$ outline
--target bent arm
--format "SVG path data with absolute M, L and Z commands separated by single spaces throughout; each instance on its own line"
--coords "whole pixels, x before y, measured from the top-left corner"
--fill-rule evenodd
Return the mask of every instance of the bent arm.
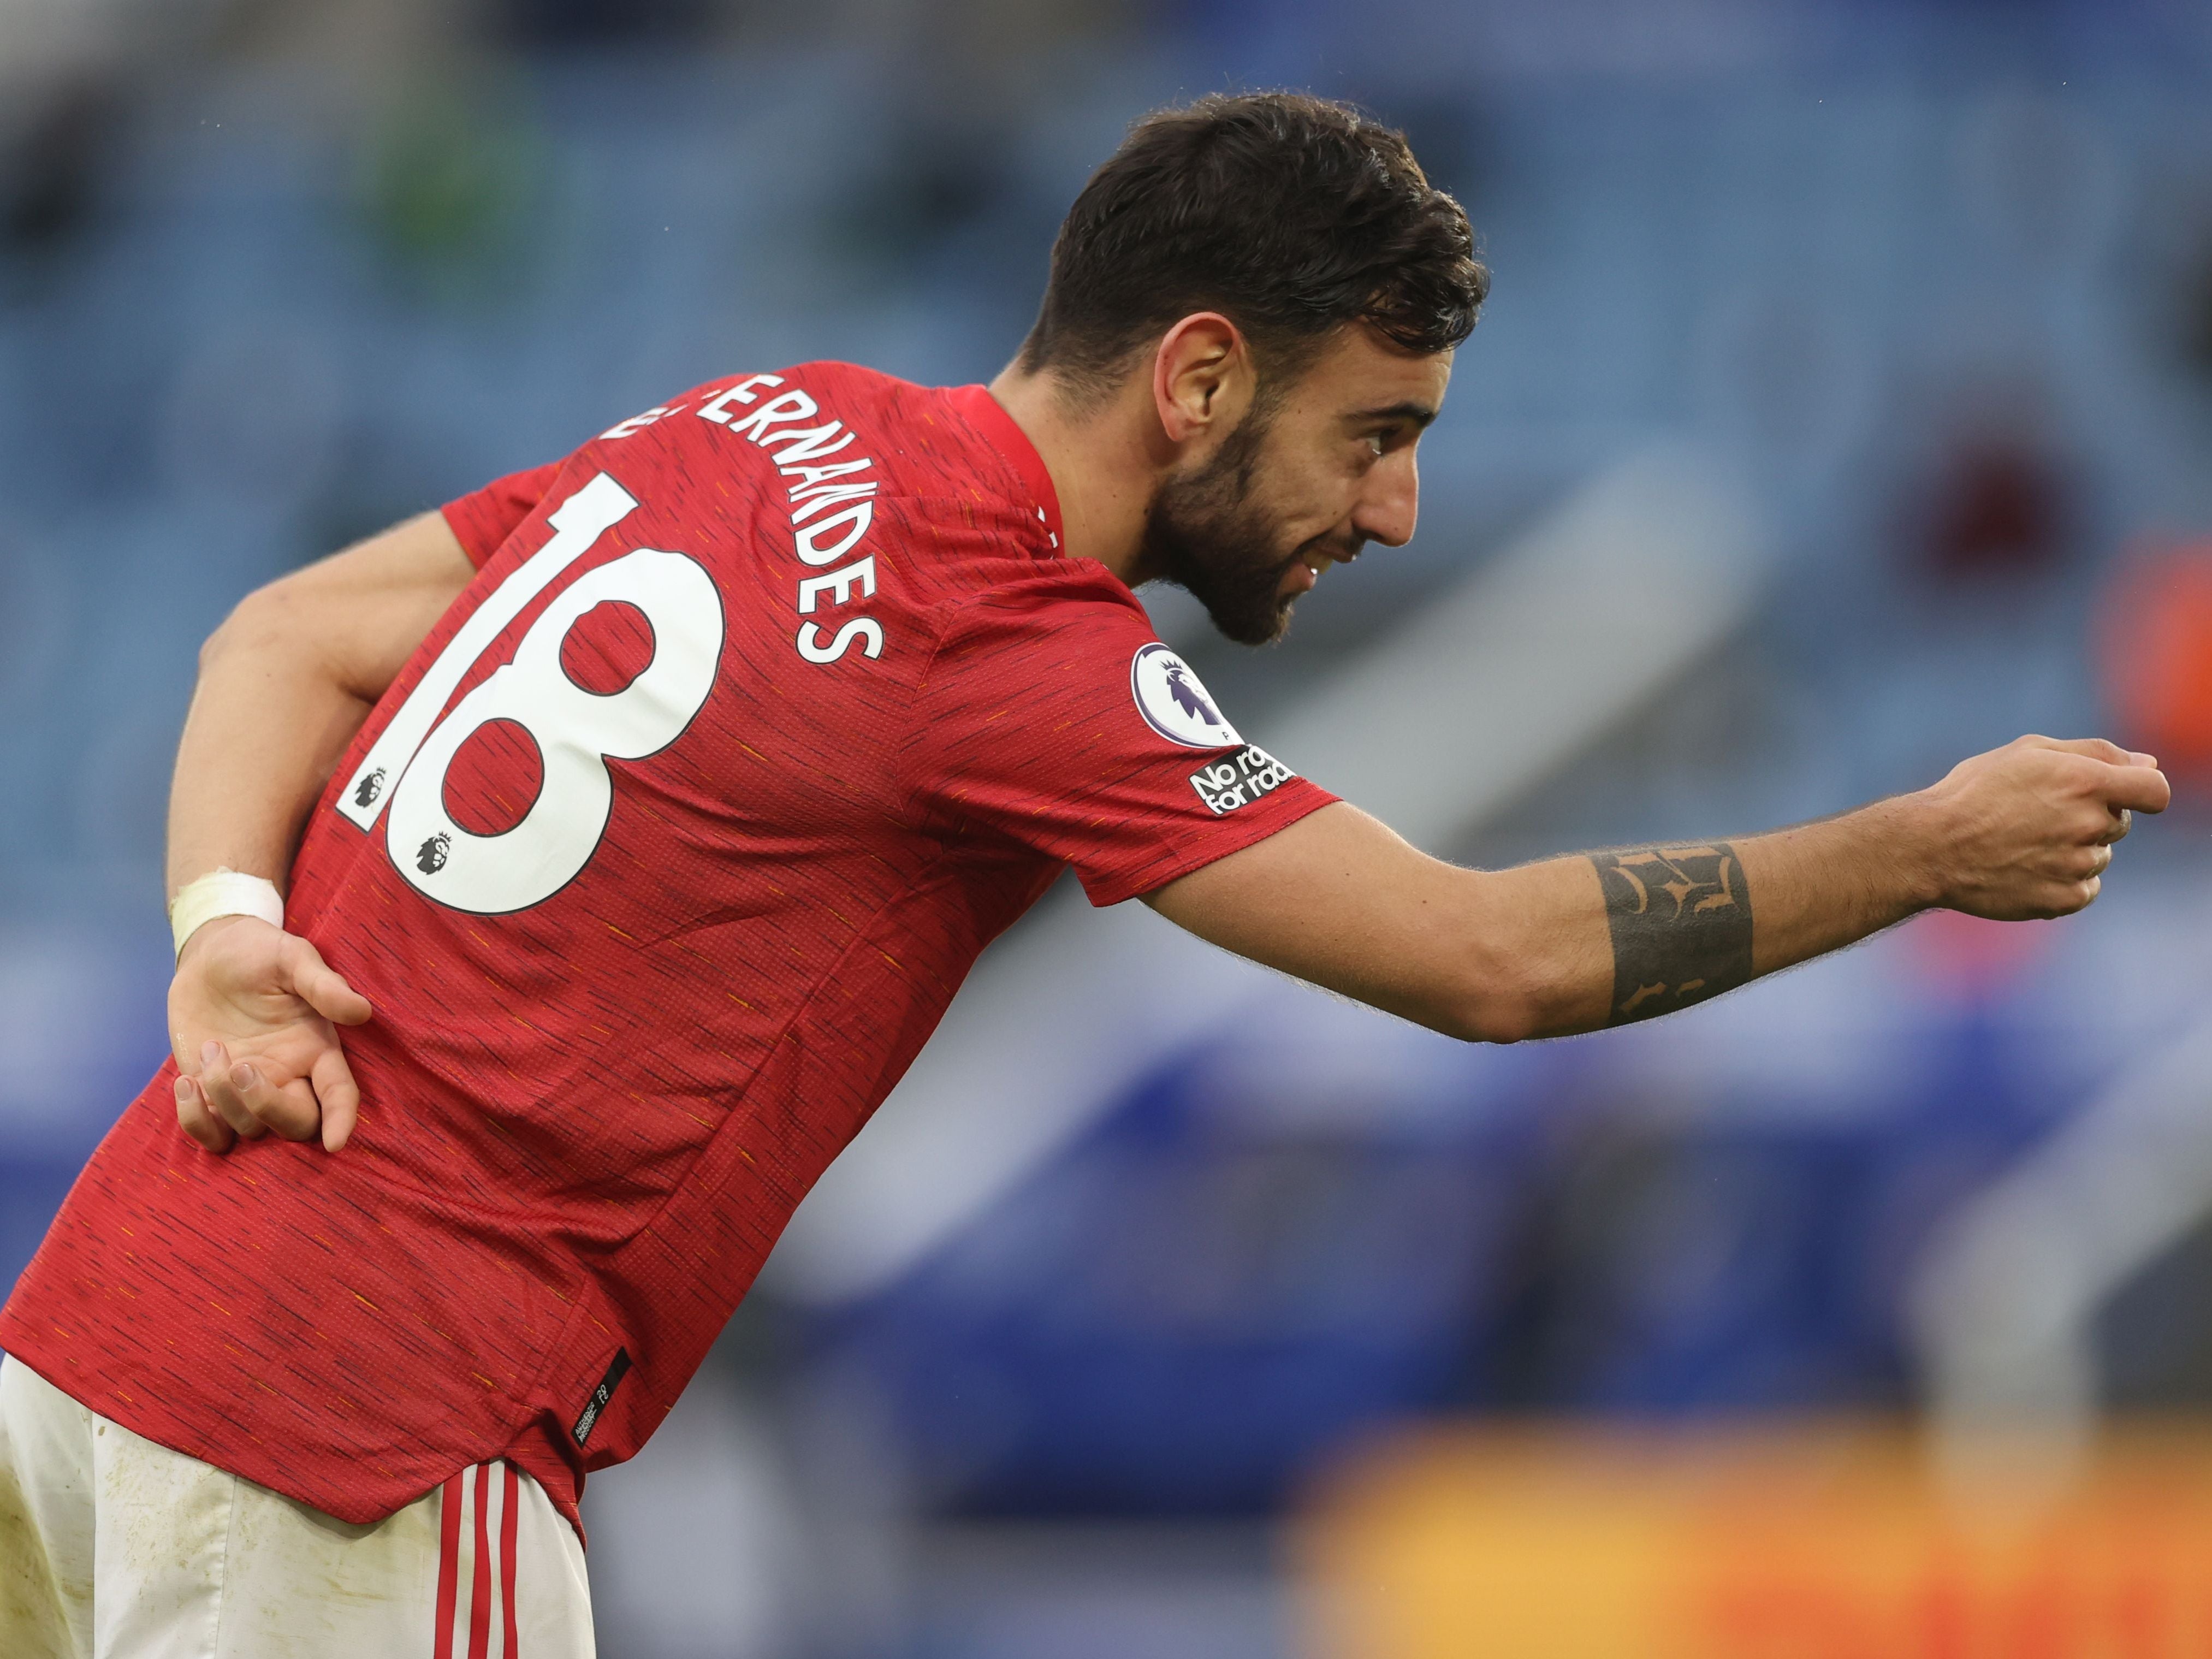
M 283 887 L 301 825 L 346 746 L 405 661 L 474 574 L 473 568 L 441 514 L 432 511 L 260 588 L 241 602 L 202 648 L 199 675 L 179 746 L 168 818 L 167 890 L 172 900 L 181 885 L 221 866 L 266 878 Z
M 473 568 L 441 514 L 423 514 L 257 591 L 240 604 L 202 649 L 200 673 L 181 741 L 170 805 L 167 884 L 172 902 L 181 886 L 222 866 L 285 884 L 302 824 L 344 749 L 398 671 L 473 575 Z M 335 1028 L 369 1018 L 370 1005 L 324 963 L 313 944 L 250 916 L 224 915 L 198 927 L 181 951 L 168 998 L 168 1031 L 179 1070 L 174 1085 L 179 1127 L 204 1148 L 218 1154 L 271 1129 L 289 1140 L 319 1139 L 334 1153 L 350 1135 L 361 1100 Z
M 1679 1009 L 1857 940 L 1924 908 L 1943 905 L 2003 920 L 2064 915 L 2092 902 L 2130 810 L 2161 811 L 2168 792 L 2152 760 L 2093 739 L 2064 744 L 2034 737 L 1964 763 L 1939 785 L 1829 820 L 1746 839 L 1562 857 L 1498 872 L 1459 868 L 1420 853 L 1370 816 L 1340 803 L 1147 896 L 1168 919 L 1235 952 L 1458 1037 L 1504 1042 L 1589 1030 Z

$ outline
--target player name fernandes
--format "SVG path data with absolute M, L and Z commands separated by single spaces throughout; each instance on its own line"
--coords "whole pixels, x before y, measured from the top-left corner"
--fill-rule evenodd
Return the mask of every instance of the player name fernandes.
M 775 455 L 779 473 L 798 479 L 787 491 L 796 556 L 810 567 L 830 565 L 848 556 L 870 532 L 878 484 L 871 459 L 825 459 L 850 447 L 856 435 L 835 417 L 812 428 L 781 429 L 825 413 L 809 392 L 794 387 L 760 401 L 759 388 L 785 386 L 784 376 L 755 373 L 708 395 L 695 413 Z M 880 658 L 886 640 L 881 621 L 863 614 L 845 619 L 827 641 L 818 623 L 803 622 L 794 635 L 799 653 L 809 662 L 823 665 L 838 661 L 856 641 L 868 659 Z M 866 556 L 842 568 L 798 580 L 795 610 L 805 617 L 825 604 L 841 607 L 877 591 L 875 560 Z M 689 400 L 650 409 L 601 434 L 603 441 L 625 438 L 689 407 Z M 757 405 L 741 414 L 732 405 Z

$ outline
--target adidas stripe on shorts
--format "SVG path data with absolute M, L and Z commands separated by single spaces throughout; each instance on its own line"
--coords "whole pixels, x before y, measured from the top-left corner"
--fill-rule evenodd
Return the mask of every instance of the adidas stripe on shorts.
M 275 1659 L 325 1654 L 352 1659 L 592 1659 L 593 1643 L 582 1544 L 535 1480 L 506 1462 L 474 1465 L 381 1522 L 353 1525 L 137 1436 L 82 1407 L 13 1358 L 0 1357 L 0 1654 L 9 1659 Z

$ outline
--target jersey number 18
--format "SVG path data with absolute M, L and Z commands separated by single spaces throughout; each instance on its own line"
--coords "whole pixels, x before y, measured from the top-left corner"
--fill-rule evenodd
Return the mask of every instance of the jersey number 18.
M 456 688 L 507 626 L 638 504 L 604 471 L 575 490 L 548 518 L 554 536 L 482 600 L 396 711 L 339 793 L 337 810 L 366 831 L 388 810 L 385 841 L 394 866 L 413 887 L 440 904 L 481 915 L 526 909 L 559 891 L 581 872 L 598 848 L 612 810 L 613 782 L 607 760 L 645 758 L 672 744 L 701 709 L 714 683 L 724 636 L 724 614 L 716 586 L 700 563 L 683 554 L 640 548 L 586 573 L 555 598 L 525 631 L 513 654 L 439 719 Z M 541 760 L 542 786 L 520 821 L 499 834 L 475 834 L 454 820 L 445 799 L 448 770 L 465 742 L 494 720 L 508 721 L 527 732 Z M 561 664 L 562 643 L 574 623 L 607 601 L 635 606 L 652 629 L 652 659 L 622 689 L 603 696 L 578 686 Z

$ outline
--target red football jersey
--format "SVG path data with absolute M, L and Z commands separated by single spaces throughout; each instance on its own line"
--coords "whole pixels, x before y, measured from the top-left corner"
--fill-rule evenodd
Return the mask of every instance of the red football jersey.
M 211 1158 L 182 1137 L 165 1066 L 104 1140 L 0 1316 L 0 1345 L 78 1400 L 143 1435 L 353 1522 L 388 1515 L 467 1464 L 511 1455 L 572 1512 L 586 1470 L 631 1456 L 672 1407 L 800 1199 L 905 1071 L 981 950 L 1072 865 L 1097 904 L 1122 901 L 1266 836 L 1334 799 L 1242 741 L 1125 586 L 1096 562 L 1062 558 L 1053 486 L 1036 453 L 984 388 L 923 389 L 847 365 L 819 363 L 716 382 L 616 427 L 560 464 L 502 480 L 446 509 L 480 571 L 374 710 L 313 812 L 294 867 L 287 918 L 376 1008 L 345 1040 L 365 1107 L 343 1154 L 269 1139 Z

